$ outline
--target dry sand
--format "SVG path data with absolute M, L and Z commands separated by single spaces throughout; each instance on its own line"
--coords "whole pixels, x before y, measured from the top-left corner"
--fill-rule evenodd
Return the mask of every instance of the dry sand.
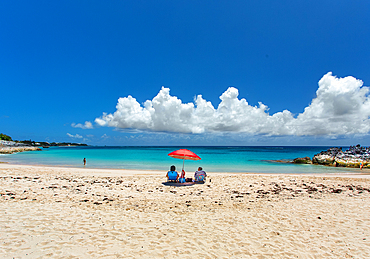
M 238 174 L 211 174 L 205 184 L 186 187 L 170 187 L 162 185 L 165 172 L 60 168 L 0 164 L 0 258 L 370 258 L 370 179 L 366 178 L 315 176 Z

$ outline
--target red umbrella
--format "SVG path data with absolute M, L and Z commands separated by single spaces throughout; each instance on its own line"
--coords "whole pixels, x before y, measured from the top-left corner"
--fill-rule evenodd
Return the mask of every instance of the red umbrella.
M 201 160 L 201 158 L 197 155 L 191 151 L 186 149 L 181 149 L 174 151 L 167 155 L 174 158 L 183 159 L 183 171 L 184 169 L 184 160 Z

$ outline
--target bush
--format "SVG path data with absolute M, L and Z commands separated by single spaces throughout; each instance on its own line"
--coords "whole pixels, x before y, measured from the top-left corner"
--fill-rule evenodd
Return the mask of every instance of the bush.
M 12 141 L 12 138 L 9 136 L 1 133 L 0 136 L 0 140 L 11 141 Z

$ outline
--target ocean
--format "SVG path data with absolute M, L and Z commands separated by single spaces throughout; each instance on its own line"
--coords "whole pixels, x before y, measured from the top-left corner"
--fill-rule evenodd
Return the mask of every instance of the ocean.
M 268 173 L 296 173 L 300 174 L 317 173 L 353 172 L 357 169 L 337 168 L 315 165 L 301 165 L 273 162 L 273 160 L 293 160 L 294 158 L 307 156 L 311 158 L 316 154 L 330 147 L 296 146 L 279 146 L 219 147 L 180 147 L 149 146 L 111 147 L 90 146 L 86 147 L 56 147 L 44 148 L 40 151 L 26 152 L 0 156 L 0 161 L 16 164 L 38 165 L 72 167 L 83 168 L 83 158 L 87 160 L 86 168 L 134 169 L 139 170 L 156 170 L 167 172 L 171 165 L 175 165 L 177 170 L 181 171 L 184 161 L 167 156 L 171 152 L 183 148 L 189 149 L 202 158 L 197 161 L 185 160 L 185 172 L 194 172 L 200 165 L 205 171 L 212 172 L 245 172 Z

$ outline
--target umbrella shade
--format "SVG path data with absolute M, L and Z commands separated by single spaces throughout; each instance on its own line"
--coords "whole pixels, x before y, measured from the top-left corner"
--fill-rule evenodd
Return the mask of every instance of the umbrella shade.
M 168 154 L 168 156 L 175 158 L 186 160 L 201 160 L 201 158 L 197 155 L 191 151 L 186 149 L 180 149 L 175 151 L 174 151 Z

